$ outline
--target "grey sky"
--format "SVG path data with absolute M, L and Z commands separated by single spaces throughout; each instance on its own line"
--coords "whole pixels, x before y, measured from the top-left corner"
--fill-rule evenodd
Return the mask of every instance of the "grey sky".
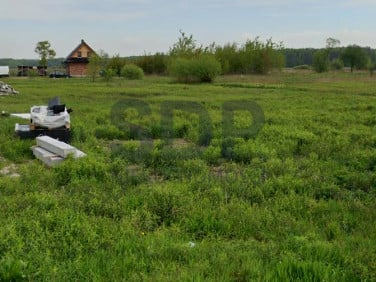
M 324 47 L 326 38 L 333 37 L 341 40 L 341 45 L 355 44 L 376 48 L 376 40 L 373 29 L 374 17 L 376 10 L 376 0 L 313 1 L 309 0 L 268 0 L 258 1 L 236 0 L 231 1 L 217 0 L 190 1 L 180 0 L 171 1 L 131 0 L 83 0 L 79 1 L 69 0 L 0 0 L 1 17 L 0 22 L 2 32 L 0 48 L 0 58 L 10 57 L 15 58 L 36 58 L 34 47 L 38 41 L 49 40 L 59 57 L 64 57 L 83 39 L 96 50 L 102 49 L 111 55 L 119 54 L 123 56 L 140 55 L 145 53 L 166 52 L 179 36 L 179 30 L 192 34 L 198 43 L 205 45 L 215 42 L 222 45 L 228 42 L 244 43 L 246 39 L 252 39 L 259 35 L 262 40 L 272 37 L 274 41 L 283 41 L 285 47 Z

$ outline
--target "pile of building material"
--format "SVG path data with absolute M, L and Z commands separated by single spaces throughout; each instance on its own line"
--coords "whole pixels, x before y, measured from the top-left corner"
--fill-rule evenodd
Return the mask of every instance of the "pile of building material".
M 1 81 L 0 82 L 0 96 L 3 95 L 15 94 L 19 94 L 19 91 L 16 91 L 12 86 Z
M 74 159 L 80 158 L 86 156 L 86 154 L 74 147 L 64 142 L 55 139 L 48 136 L 41 136 L 36 138 L 37 145 L 32 147 L 31 148 L 33 152 L 34 156 L 40 160 L 49 167 L 55 166 L 62 162 L 71 154 Z
M 42 135 L 47 135 L 53 138 L 69 143 L 71 138 L 70 113 L 73 109 L 66 109 L 65 104 L 61 104 L 59 96 L 49 100 L 48 105 L 36 106 L 32 106 L 29 113 L 11 113 L 10 116 L 16 117 L 29 120 L 30 124 L 15 124 L 15 134 L 19 136 L 21 139 L 32 138 Z

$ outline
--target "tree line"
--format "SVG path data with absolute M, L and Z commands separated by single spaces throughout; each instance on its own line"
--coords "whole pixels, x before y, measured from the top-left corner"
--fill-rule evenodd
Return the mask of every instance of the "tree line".
M 252 73 L 261 74 L 265 74 L 274 69 L 280 69 L 284 67 L 293 68 L 301 68 L 312 69 L 317 72 L 323 72 L 331 70 L 341 70 L 347 67 L 353 72 L 356 69 L 370 70 L 371 76 L 376 68 L 376 50 L 369 47 L 363 47 L 353 44 L 346 46 L 340 46 L 340 40 L 333 38 L 327 38 L 325 48 L 302 48 L 298 49 L 284 48 L 283 44 L 274 42 L 270 39 L 262 41 L 257 37 L 253 40 L 247 40 L 244 44 L 230 43 L 221 46 L 213 44 L 206 47 L 197 45 L 192 35 L 188 36 L 181 31 L 181 36 L 178 40 L 170 49 L 168 53 L 147 54 L 133 59 L 134 63 L 143 69 L 145 73 L 152 74 L 165 74 L 171 72 L 171 62 L 178 57 L 181 65 L 183 59 L 197 59 L 204 54 L 213 58 L 220 64 L 220 74 L 247 74 Z M 181 72 L 188 71 L 181 68 Z
M 118 55 L 110 57 L 105 51 L 100 51 L 90 59 L 89 68 L 93 81 L 98 74 L 108 79 L 114 76 L 122 76 L 126 74 L 131 77 L 142 77 L 143 73 L 150 74 L 168 74 L 174 76 L 178 81 L 189 82 L 210 82 L 217 76 L 221 74 L 266 74 L 275 69 L 279 70 L 284 67 L 313 69 L 317 72 L 324 72 L 330 70 L 340 70 L 348 66 L 351 72 L 355 69 L 368 69 L 372 75 L 376 67 L 376 50 L 369 47 L 363 47 L 356 45 L 340 46 L 340 40 L 333 38 L 327 38 L 325 47 L 320 49 L 308 48 L 295 49 L 285 48 L 282 43 L 277 43 L 270 39 L 263 41 L 257 37 L 242 44 L 234 43 L 228 43 L 222 46 L 213 43 L 207 46 L 197 44 L 193 36 L 180 31 L 180 36 L 175 44 L 165 53 L 146 54 L 134 57 L 122 57 Z M 39 54 L 40 60 L 28 60 L 0 59 L 0 65 L 7 65 L 14 67 L 20 65 L 41 65 L 51 67 L 62 67 L 62 58 L 54 59 L 55 53 L 48 41 L 39 41 L 35 48 L 35 52 Z M 135 74 L 129 75 L 130 69 Z
M 192 36 L 180 31 L 180 36 L 167 53 L 145 54 L 142 56 L 130 58 L 121 58 L 118 54 L 110 58 L 107 53 L 101 52 L 91 57 L 89 61 L 89 71 L 94 81 L 96 75 L 100 72 L 106 76 L 108 74 L 121 76 L 123 67 L 129 64 L 133 65 L 141 69 L 145 74 L 167 74 L 175 77 L 177 81 L 184 82 L 212 82 L 216 76 L 223 74 L 249 74 L 253 73 L 262 74 L 266 74 L 275 69 L 280 69 L 284 67 L 285 63 L 282 51 L 284 46 L 271 40 L 262 41 L 257 37 L 252 40 L 247 40 L 244 44 L 240 45 L 235 43 L 222 46 L 212 44 L 205 46 L 198 44 Z

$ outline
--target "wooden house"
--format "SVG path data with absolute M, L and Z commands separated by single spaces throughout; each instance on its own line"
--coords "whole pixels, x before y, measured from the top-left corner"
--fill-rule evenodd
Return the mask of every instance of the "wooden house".
M 95 54 L 95 51 L 83 40 L 81 40 L 80 44 L 67 56 L 64 62 L 65 66 L 66 66 L 67 74 L 73 77 L 82 77 L 87 75 L 87 70 L 89 61 L 89 57 L 94 54 Z

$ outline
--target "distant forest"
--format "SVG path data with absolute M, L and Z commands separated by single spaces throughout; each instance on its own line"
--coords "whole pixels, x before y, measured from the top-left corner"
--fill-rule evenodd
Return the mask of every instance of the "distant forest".
M 314 53 L 322 49 L 307 48 L 295 49 L 289 49 L 287 48 L 282 50 L 285 58 L 285 67 L 289 68 L 301 65 L 312 65 L 313 61 L 313 57 Z M 0 60 L 0 65 L 6 65 L 11 68 L 15 68 L 20 65 L 30 65 L 34 66 L 38 65 L 39 61 L 38 59 L 17 59 L 5 58 Z M 48 60 L 48 68 L 61 68 L 64 58 L 55 58 Z M 329 56 L 331 60 L 339 57 L 345 48 L 346 47 L 340 47 L 338 48 L 332 49 Z M 364 51 L 368 54 L 372 62 L 376 62 L 376 50 L 369 47 L 363 47 Z M 137 59 L 137 57 L 131 57 L 132 60 Z
M 313 54 L 318 51 L 324 49 L 303 48 L 305 49 L 283 49 L 282 51 L 285 57 L 285 67 L 293 67 L 301 65 L 313 65 Z M 329 55 L 329 59 L 332 60 L 340 57 L 340 55 L 346 47 L 338 47 L 340 48 L 335 48 L 330 51 Z M 369 57 L 372 62 L 376 62 L 376 49 L 372 49 L 369 47 L 364 47 L 362 48 Z

